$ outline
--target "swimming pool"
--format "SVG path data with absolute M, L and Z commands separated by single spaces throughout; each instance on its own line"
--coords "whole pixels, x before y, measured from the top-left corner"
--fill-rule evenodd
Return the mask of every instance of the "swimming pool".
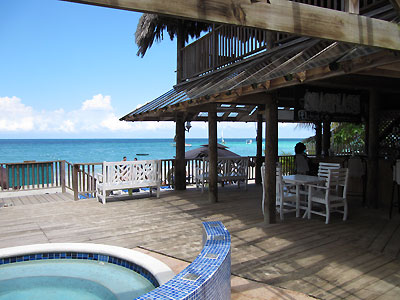
M 142 253 L 128 249 L 112 246 L 93 244 L 43 244 L 0 249 L 0 300 L 13 300 L 32 299 L 45 300 L 49 299 L 65 300 L 69 299 L 82 300 L 132 300 L 150 291 L 171 279 L 174 275 L 170 268 L 156 259 Z

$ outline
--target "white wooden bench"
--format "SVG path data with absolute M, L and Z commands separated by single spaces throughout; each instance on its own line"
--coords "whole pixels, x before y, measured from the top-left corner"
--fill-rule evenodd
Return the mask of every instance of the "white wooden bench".
M 245 182 L 245 188 L 247 191 L 248 175 L 248 171 L 249 157 L 232 157 L 230 158 L 226 157 L 224 158 L 219 158 L 217 161 L 217 174 L 218 178 L 217 181 L 223 184 L 230 182 L 236 182 L 240 189 L 240 182 Z M 201 184 L 202 191 L 203 193 L 205 183 L 209 183 L 209 160 L 204 158 L 200 165 L 196 169 L 195 177 L 196 187 L 197 189 Z
M 103 162 L 103 173 L 96 173 L 96 191 L 98 200 L 105 204 L 108 191 L 141 188 L 149 188 L 151 196 L 153 187 L 157 189 L 157 198 L 159 198 L 161 179 L 161 165 L 159 160 L 146 160 L 144 161 L 130 161 L 108 162 Z

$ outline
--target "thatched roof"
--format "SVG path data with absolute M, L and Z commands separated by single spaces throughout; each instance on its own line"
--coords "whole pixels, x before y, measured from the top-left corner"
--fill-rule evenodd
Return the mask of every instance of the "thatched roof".
M 144 13 L 140 19 L 135 34 L 135 41 L 139 49 L 138 50 L 137 55 L 144 56 L 146 52 L 152 45 L 154 41 L 159 41 L 163 39 L 163 32 L 166 30 L 171 40 L 175 37 L 180 30 L 182 30 L 182 35 L 187 43 L 190 38 L 198 38 L 203 31 L 210 31 L 212 24 L 201 22 L 185 20 L 153 14 Z

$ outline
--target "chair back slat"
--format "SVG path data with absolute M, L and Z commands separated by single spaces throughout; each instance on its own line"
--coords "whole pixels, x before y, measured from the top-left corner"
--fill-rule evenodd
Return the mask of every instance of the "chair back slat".
M 340 186 L 344 188 L 343 193 L 343 195 L 345 195 L 347 191 L 348 175 L 349 173 L 348 168 L 342 168 L 338 169 L 331 169 L 328 171 L 328 175 L 326 183 L 326 186 L 330 188 L 336 188 L 336 189 Z
M 320 162 L 319 165 L 318 173 L 318 177 L 323 178 L 328 178 L 329 170 L 333 169 L 337 169 L 341 168 L 341 167 L 340 163 L 328 163 Z

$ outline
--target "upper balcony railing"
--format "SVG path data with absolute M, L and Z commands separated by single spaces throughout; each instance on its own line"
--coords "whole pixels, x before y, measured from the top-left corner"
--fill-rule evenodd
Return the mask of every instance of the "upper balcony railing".
M 222 25 L 217 27 L 211 32 L 182 49 L 183 68 L 182 73 L 183 78 L 188 78 L 205 73 L 235 62 L 248 56 L 266 49 L 267 45 L 267 37 L 268 31 L 265 30 L 226 25 Z
M 186 79 L 205 74 L 237 62 L 265 50 L 270 49 L 277 45 L 281 45 L 298 38 L 296 36 L 259 29 L 228 25 L 220 25 L 210 32 L 192 43 L 181 49 L 182 65 L 182 79 Z M 292 1 L 341 11 L 351 11 L 362 14 L 368 13 L 373 10 L 389 4 L 388 0 L 359 0 L 359 7 L 351 8 L 345 4 L 352 2 L 349 0 L 294 0 Z

